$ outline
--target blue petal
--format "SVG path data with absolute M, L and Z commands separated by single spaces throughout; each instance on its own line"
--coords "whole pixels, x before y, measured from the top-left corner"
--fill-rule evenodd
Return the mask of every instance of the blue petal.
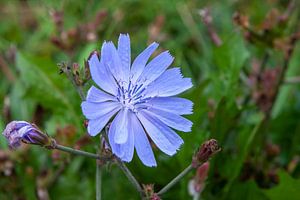
M 182 78 L 181 71 L 180 73 L 180 68 L 173 68 L 166 71 L 158 78 L 152 83 L 148 86 L 145 92 L 145 97 L 143 98 L 152 97 L 166 97 L 176 95 L 192 87 L 192 83 L 190 78 Z
M 115 97 L 100 90 L 93 86 L 89 89 L 89 90 L 87 94 L 87 96 L 86 100 L 91 102 L 98 103 L 106 101 L 111 101 L 116 99 Z
M 159 120 L 158 119 L 151 116 L 142 110 L 137 115 L 143 126 L 147 132 L 150 137 L 160 150 L 169 155 L 174 155 L 179 148 L 183 142 L 183 141 L 174 131 Z
M 23 127 L 24 126 L 31 126 L 31 124 L 25 121 L 14 121 L 10 122 L 7 126 L 8 127 L 14 127 L 12 128 L 17 130 Z
M 174 59 L 167 50 L 166 52 L 163 52 L 157 56 L 147 64 L 144 70 L 140 76 L 137 82 L 141 83 L 145 86 L 152 82 L 157 78 L 170 66 Z
M 108 67 L 112 74 L 115 78 L 117 82 L 121 82 L 128 83 L 129 75 L 129 71 L 130 69 L 123 66 L 119 55 L 113 43 L 112 42 L 108 42 L 103 44 L 102 53 L 103 63 Z
M 98 118 L 90 120 L 89 119 L 88 125 L 88 129 L 87 127 L 88 133 L 92 136 L 94 136 L 98 134 L 104 127 L 115 113 L 119 111 L 120 108 L 116 108 Z
M 144 130 L 144 129 L 135 115 L 133 115 L 133 117 L 131 119 L 131 124 L 133 128 L 133 132 L 135 136 L 134 139 L 134 143 L 137 154 L 144 165 L 151 167 L 156 166 L 157 166 L 156 162 L 151 146 Z
M 177 130 L 185 132 L 190 132 L 193 123 L 190 121 L 179 115 L 161 110 L 153 108 L 148 108 L 150 109 L 145 110 L 146 113 L 152 115 L 152 116 L 157 118 L 164 123 L 169 126 Z
M 157 97 L 149 99 L 146 103 L 140 104 L 139 105 L 139 106 L 144 107 L 155 108 L 169 112 L 172 112 L 176 114 L 183 115 L 188 114 L 192 114 L 193 102 L 192 102 L 189 100 L 183 98 L 175 97 Z
M 133 132 L 133 128 L 132 119 L 131 119 L 134 114 L 131 112 L 129 112 L 128 115 L 129 119 L 129 123 L 128 128 L 129 128 L 128 133 L 128 137 L 127 141 L 123 144 L 119 144 L 120 146 L 120 151 L 124 152 L 124 154 L 121 158 L 122 161 L 129 162 L 132 160 L 134 152 L 134 140 L 135 132 Z
M 128 137 L 128 132 L 130 131 L 128 115 L 128 109 L 124 108 L 126 109 L 122 109 L 115 118 L 112 123 L 112 126 L 114 126 L 117 128 L 112 129 L 116 132 L 112 134 L 114 135 L 114 142 L 118 144 L 123 144 L 127 141 Z
M 99 61 L 97 54 L 93 54 L 89 60 L 88 61 L 92 78 L 97 85 L 105 91 L 111 94 L 117 94 L 117 86 L 112 76 L 111 72 L 107 70 L 107 69 L 103 63 Z
M 134 84 L 143 71 L 150 57 L 157 48 L 160 45 L 154 42 L 150 45 L 141 53 L 137 56 L 133 62 L 131 69 L 131 79 Z
M 120 157 L 122 161 L 129 162 L 132 160 L 134 152 L 134 135 L 133 133 L 129 133 L 127 142 L 123 144 L 118 144 L 116 145 L 120 145 L 120 151 L 124 152 L 123 153 L 123 155 L 124 156 Z
M 28 126 L 25 126 L 21 128 L 17 131 L 17 135 L 20 137 L 22 137 L 30 131 L 32 130 L 32 127 Z
M 115 119 L 119 116 L 124 115 L 119 113 L 113 121 L 110 126 L 108 136 L 110 145 L 114 154 L 122 160 L 128 162 L 132 160 L 134 149 L 134 133 L 132 129 L 131 122 L 127 128 L 128 135 L 126 138 L 126 142 L 121 144 L 117 143 L 116 143 L 115 139 L 117 134 L 123 134 L 122 131 L 119 126 L 120 124 L 119 119 Z M 128 113 L 131 111 L 127 112 L 126 111 L 127 115 L 126 119 L 130 120 L 128 119 L 132 113 Z M 119 112 L 123 112 L 122 110 Z
M 120 144 L 116 144 L 115 141 L 115 134 L 117 134 L 117 125 L 116 127 L 117 121 L 113 120 L 113 121 L 110 126 L 109 129 L 108 135 L 109 143 L 113 153 L 118 157 L 120 158 L 124 156 L 124 151 L 121 151 Z
M 115 102 L 109 101 L 111 102 L 94 103 L 86 101 L 85 101 L 83 102 L 82 102 L 81 106 L 83 113 L 87 119 L 95 119 L 100 117 L 113 110 L 117 108 L 121 108 L 121 104 L 119 102 Z
M 130 38 L 128 34 L 120 34 L 118 42 L 118 54 L 121 60 L 123 68 L 127 71 L 129 72 L 130 71 L 131 57 L 130 40 Z

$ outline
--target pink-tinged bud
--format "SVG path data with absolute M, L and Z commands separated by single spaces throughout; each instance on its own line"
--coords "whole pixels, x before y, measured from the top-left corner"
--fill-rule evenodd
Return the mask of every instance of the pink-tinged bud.
M 206 179 L 208 175 L 209 169 L 209 162 L 205 162 L 204 164 L 199 167 L 198 166 L 196 177 L 199 182 L 204 182 Z
M 152 200 L 161 200 L 161 199 L 157 194 L 153 194 L 151 198 L 149 199 Z
M 5 136 L 9 143 L 9 146 L 14 149 L 20 146 L 22 142 L 28 144 L 33 144 L 47 147 L 51 147 L 53 143 L 53 140 L 46 134 L 40 131 L 36 125 L 29 123 L 25 121 L 13 121 L 8 124 L 2 134 Z
M 193 196 L 194 196 L 197 200 L 203 190 L 205 186 L 205 182 L 208 176 L 209 166 L 209 162 L 205 162 L 205 163 L 201 165 L 201 166 L 197 168 L 196 174 L 193 179 L 190 180 L 188 186 L 189 194 Z
M 221 149 L 218 145 L 217 140 L 213 139 L 211 139 L 202 144 L 198 151 L 197 151 L 193 157 L 192 161 L 192 165 L 194 168 L 198 168 L 201 164 L 205 162 L 212 156 L 216 153 L 220 151 Z

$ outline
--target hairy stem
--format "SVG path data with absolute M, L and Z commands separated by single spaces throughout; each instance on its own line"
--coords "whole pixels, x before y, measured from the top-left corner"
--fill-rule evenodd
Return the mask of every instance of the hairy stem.
M 194 169 L 191 164 L 187 167 L 179 174 L 164 187 L 156 194 L 160 195 L 164 194 L 166 192 L 176 184 L 186 175 L 191 171 Z M 200 166 L 204 163 L 202 163 L 198 166 Z

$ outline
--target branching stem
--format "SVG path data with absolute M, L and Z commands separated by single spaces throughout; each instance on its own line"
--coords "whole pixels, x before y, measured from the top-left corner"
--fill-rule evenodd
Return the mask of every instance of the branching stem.
M 173 179 L 164 187 L 156 194 L 160 195 L 164 194 L 166 192 L 177 183 L 186 175 L 191 171 L 194 169 L 191 164 L 187 167 L 179 174 Z M 203 163 L 200 165 L 201 166 Z

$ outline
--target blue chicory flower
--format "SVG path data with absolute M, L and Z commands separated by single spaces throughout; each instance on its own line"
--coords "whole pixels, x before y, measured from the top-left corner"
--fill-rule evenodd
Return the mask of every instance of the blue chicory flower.
M 15 149 L 21 145 L 21 142 L 29 144 L 34 144 L 44 146 L 48 145 L 51 143 L 51 139 L 47 135 L 43 133 L 33 124 L 29 123 L 25 121 L 13 121 L 8 124 L 2 134 L 5 136 L 9 143 L 10 147 Z
M 83 113 L 89 121 L 87 129 L 89 134 L 93 136 L 97 135 L 107 124 L 112 117 L 113 119 L 108 132 L 108 139 L 113 153 L 123 161 L 128 162 L 132 160 L 135 147 L 138 156 L 145 166 L 156 166 L 155 158 L 147 136 L 151 139 L 160 150 L 169 155 L 174 155 L 183 142 L 173 129 L 185 132 L 189 132 L 193 123 L 180 115 L 191 114 L 193 103 L 188 100 L 174 96 L 192 87 L 191 78 L 183 78 L 179 68 L 166 69 L 173 63 L 173 58 L 168 51 L 164 51 L 148 62 L 148 60 L 159 45 L 155 42 L 150 45 L 131 62 L 130 38 L 128 34 L 120 34 L 117 50 L 112 42 L 104 42 L 101 51 L 101 60 L 96 52 L 92 53 L 88 61 L 92 78 L 101 89 L 93 86 L 88 90 L 86 101 L 83 101 L 81 105 Z

